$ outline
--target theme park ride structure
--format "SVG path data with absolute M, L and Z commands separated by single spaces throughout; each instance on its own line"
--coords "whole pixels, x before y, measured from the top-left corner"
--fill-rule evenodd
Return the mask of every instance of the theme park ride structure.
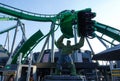
M 13 50 L 11 47 L 11 54 L 9 59 L 7 63 L 8 64 L 16 64 L 18 56 L 22 53 L 22 61 L 24 64 L 24 61 L 28 56 L 37 44 L 46 37 L 47 37 L 43 47 L 40 54 L 39 55 L 36 62 L 38 63 L 40 62 L 43 55 L 43 52 L 46 45 L 50 36 L 51 34 L 52 36 L 51 55 L 51 62 L 54 63 L 54 33 L 57 29 L 59 26 L 61 30 L 61 31 L 66 37 L 67 38 L 72 38 L 74 37 L 76 41 L 77 37 L 76 34 L 78 34 L 79 38 L 82 34 L 85 37 L 88 43 L 93 54 L 94 54 L 94 51 L 91 46 L 88 40 L 89 39 L 98 38 L 103 45 L 107 48 L 106 42 L 110 44 L 111 46 L 115 46 L 114 41 L 120 42 L 120 30 L 114 28 L 92 20 L 96 15 L 95 13 L 91 12 L 91 9 L 89 8 L 82 10 L 78 11 L 70 10 L 65 10 L 57 14 L 42 14 L 34 13 L 26 11 L 16 8 L 0 3 L 0 11 L 1 13 L 6 14 L 11 16 L 13 17 L 9 17 L 1 18 L 1 20 L 15 20 L 17 21 L 17 25 L 14 26 L 2 31 L 0 31 L 0 34 L 5 33 L 9 31 L 18 27 L 19 25 L 21 28 L 23 33 L 23 37 L 24 41 L 21 45 L 19 49 L 14 53 L 13 54 Z M 21 22 L 22 19 L 31 21 L 44 22 L 52 22 L 50 31 L 47 32 L 49 33 L 45 35 L 39 30 L 28 39 L 26 39 L 24 30 L 24 26 Z M 113 40 L 111 41 L 110 41 L 104 38 L 104 36 L 107 36 L 111 38 Z M 96 34 L 98 33 L 102 34 L 100 35 Z M 14 39 L 15 41 L 15 37 L 14 35 Z M 56 27 L 57 25 L 57 28 L 54 28 Z M 76 61 L 76 58 L 75 59 Z
M 11 20 L 22 19 L 34 21 L 43 22 L 52 22 L 52 25 L 51 30 L 47 36 L 54 33 L 55 25 L 59 25 L 63 34 L 68 38 L 70 38 L 74 36 L 73 33 L 73 26 L 76 26 L 77 28 L 78 35 L 82 34 L 86 37 L 90 38 L 90 37 L 94 38 L 94 34 L 95 35 L 101 39 L 111 44 L 112 45 L 114 45 L 114 43 L 113 43 L 115 40 L 119 42 L 120 40 L 119 30 L 114 28 L 100 23 L 92 20 L 95 16 L 95 13 L 91 12 L 91 9 L 86 9 L 78 11 L 70 10 L 65 10 L 61 12 L 58 14 L 49 15 L 45 14 L 39 14 L 26 11 L 15 8 L 1 3 L 0 6 L 0 12 L 14 17 L 15 18 L 7 18 L 7 20 Z M 20 53 L 23 53 L 23 56 L 21 57 L 27 57 L 28 53 L 27 55 L 28 50 L 33 49 L 34 46 L 35 48 L 36 42 L 41 40 L 45 37 L 40 30 L 37 32 L 26 41 L 25 43 L 15 55 L 12 59 L 11 63 L 15 63 L 17 59 L 15 58 L 18 57 Z M 103 38 L 103 34 L 104 35 L 106 35 L 111 38 L 114 40 L 111 42 Z M 3 31 L 1 33 L 7 32 L 8 31 L 16 27 L 13 27 Z M 101 33 L 102 35 L 102 36 L 97 36 L 99 35 L 95 34 L 95 31 Z M 28 49 L 24 50 L 22 49 L 26 48 L 27 45 Z M 28 43 L 32 43 L 31 44 L 29 47 Z M 33 39 L 35 40 L 33 42 Z M 54 59 L 50 60 L 53 61 L 53 60 Z M 69 32 L 68 30 L 69 28 Z M 30 42 L 31 40 L 32 42 Z M 54 39 L 54 36 L 53 37 Z

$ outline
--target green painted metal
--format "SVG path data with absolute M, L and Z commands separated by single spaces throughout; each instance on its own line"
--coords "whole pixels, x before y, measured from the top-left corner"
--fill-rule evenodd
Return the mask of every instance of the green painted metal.
M 6 21 L 17 20 L 16 18 L 8 17 L 0 17 L 0 21 Z
M 65 37 L 66 35 L 66 38 L 70 38 L 73 37 L 73 29 L 72 27 L 73 23 L 73 19 L 74 21 L 76 17 L 74 12 L 74 15 L 70 10 L 66 10 L 62 12 L 61 13 L 62 17 L 60 22 L 60 26 L 61 30 Z
M 0 3 L 0 12 L 6 14 L 16 17 L 20 19 L 30 20 L 34 21 L 47 22 L 55 22 L 60 20 L 60 23 L 58 23 L 58 25 L 60 24 L 61 31 L 66 37 L 66 38 L 70 38 L 73 37 L 73 30 L 72 26 L 74 25 L 73 21 L 73 20 L 77 20 L 77 13 L 80 11 L 76 11 L 72 12 L 71 10 L 67 10 L 63 11 L 56 15 L 52 15 L 40 14 L 30 12 L 22 10 Z M 41 41 L 43 39 L 43 35 L 41 31 L 40 30 L 38 31 L 26 41 L 17 53 L 13 58 L 12 63 L 16 63 L 17 59 L 17 58 L 21 52 L 22 54 L 23 52 L 23 56 L 21 57 L 25 57 L 27 56 L 27 52 L 32 49 L 37 45 L 38 41 Z M 100 23 L 98 22 L 96 22 L 94 26 L 96 30 L 97 31 L 110 37 L 120 42 L 120 30 L 114 28 Z M 11 28 L 10 28 L 4 31 L 1 31 L 0 34 L 8 31 L 9 30 L 13 29 L 15 27 Z M 78 25 L 77 22 L 75 25 Z M 79 30 L 78 33 L 80 33 Z M 82 11 L 84 10 L 79 10 Z M 5 20 L 7 20 L 6 18 Z M 2 18 L 1 19 L 2 21 Z
M 17 25 L 14 26 L 9 28 L 8 28 L 4 30 L 0 31 L 0 34 L 2 34 L 11 30 L 17 27 Z
M 91 10 L 91 8 L 85 8 L 87 9 L 79 10 L 80 11 L 67 10 L 60 12 L 61 18 L 60 22 L 60 26 L 61 30 L 65 37 L 66 35 L 66 38 L 72 38 L 73 36 L 73 27 L 71 26 L 76 25 L 77 25 L 77 28 L 78 26 L 77 19 L 78 21 L 78 14 L 77 16 L 78 12 L 86 12 Z M 79 28 L 76 29 L 78 29 L 78 36 L 80 36 Z
M 56 19 L 56 15 L 52 15 L 51 13 L 51 15 L 41 14 L 34 13 L 22 10 L 9 6 L 4 4 L 0 3 L 0 12 L 6 14 L 17 17 L 18 18 L 22 19 L 35 21 L 48 22 L 54 22 Z
M 31 20 L 34 21 L 49 22 L 53 22 L 54 20 L 54 23 L 59 16 L 60 18 L 60 25 L 62 33 L 68 38 L 74 37 L 73 36 L 73 30 L 72 28 L 73 24 L 73 20 L 77 19 L 77 16 L 76 16 L 78 12 L 78 11 L 74 12 L 74 13 L 69 10 L 66 10 L 60 13 L 60 16 L 56 15 L 52 15 L 40 14 L 29 12 L 15 8 L 4 4 L 0 3 L 0 12 L 3 13 L 13 16 L 17 17 L 21 19 Z M 100 23 L 97 23 L 94 25 L 98 32 L 102 33 L 118 41 L 120 41 L 120 39 L 119 30 L 118 30 L 114 28 Z M 80 11 L 84 11 L 82 10 L 81 10 Z
M 40 30 L 38 31 L 29 38 L 23 45 L 15 55 L 12 60 L 12 63 L 15 64 L 17 60 L 17 56 L 18 57 L 20 53 L 22 53 L 22 57 L 26 56 L 27 53 L 36 43 L 38 41 L 43 37 L 43 34 Z
M 95 30 L 110 37 L 114 39 L 115 40 L 119 41 L 120 43 L 120 30 L 117 29 L 106 25 L 102 24 L 98 22 L 95 22 L 97 23 L 93 26 L 97 29 Z

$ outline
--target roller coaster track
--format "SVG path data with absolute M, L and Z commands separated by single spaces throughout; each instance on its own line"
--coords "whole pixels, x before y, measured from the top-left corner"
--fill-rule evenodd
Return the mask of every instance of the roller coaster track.
M 28 55 L 29 50 L 30 50 L 35 46 L 33 45 L 37 45 L 35 44 L 40 41 L 44 38 L 42 32 L 40 30 L 38 31 L 29 38 L 23 45 L 15 55 L 12 59 L 12 63 L 16 63 L 17 59 L 17 58 L 21 52 L 23 54 L 22 57 L 24 57 Z
M 0 12 L 11 16 L 15 17 L 19 19 L 31 20 L 32 21 L 47 22 L 56 22 L 57 18 L 57 15 L 53 14 L 49 15 L 45 14 L 42 14 L 34 13 L 26 11 L 16 8 L 0 3 Z M 114 28 L 100 23 L 99 22 L 95 22 L 97 23 L 93 26 L 96 28 L 96 31 L 102 34 L 102 36 L 98 36 L 98 37 L 111 44 L 112 45 L 116 45 L 112 42 L 115 41 L 115 40 L 119 42 L 120 42 L 120 30 Z M 25 56 L 29 49 L 30 50 L 36 43 L 36 41 L 41 40 L 43 39 L 43 35 L 41 31 L 36 32 L 33 36 L 32 36 L 28 39 L 15 56 L 12 61 L 12 63 L 15 63 L 17 59 L 16 59 L 19 55 L 19 53 L 23 53 L 24 55 L 22 56 Z M 113 39 L 112 41 L 108 41 L 108 40 L 103 38 L 103 35 L 106 35 L 107 36 Z M 5 31 L 1 31 L 0 33 L 4 33 L 6 30 Z M 36 37 L 38 38 L 34 40 L 34 37 Z M 70 27 L 71 25 L 71 24 L 69 25 L 69 23 L 65 23 L 68 24 Z M 28 49 L 24 50 L 27 46 Z M 28 44 L 32 43 L 31 44 L 31 45 Z M 33 41 L 35 42 L 32 42 Z
M 97 23 L 93 26 L 97 29 L 95 30 L 102 34 L 102 36 L 99 37 L 101 38 L 107 42 L 113 45 L 115 45 L 113 43 L 115 40 L 119 42 L 120 42 L 120 30 L 117 29 L 109 26 L 107 25 L 102 24 L 98 22 L 95 22 Z M 105 35 L 113 39 L 112 41 L 108 41 L 108 40 L 103 38 L 103 34 L 104 35 Z
M 48 15 L 46 14 L 41 14 L 30 12 L 16 8 L 15 8 L 11 6 L 10 6 L 0 3 L 0 12 L 6 14 L 16 17 L 22 19 L 35 21 L 46 22 L 50 22 L 55 21 L 57 17 L 56 16 L 55 14 Z M 110 37 L 114 39 L 115 40 L 119 41 L 120 43 L 120 30 L 114 28 L 100 23 L 98 21 L 94 26 L 97 30 L 97 31 Z
M 2 16 L 1 18 L 0 16 L 0 21 L 8 21 L 17 20 L 17 18 L 11 17 Z
M 54 14 L 48 14 L 50 15 L 46 14 L 40 14 L 26 11 L 16 8 L 10 6 L 0 3 L 0 12 L 14 17 L 17 17 L 15 18 L 4 17 L 0 18 L 2 20 L 17 20 L 17 18 L 20 19 L 30 20 L 32 21 L 47 22 L 53 22 L 55 21 L 56 23 L 56 15 Z M 13 57 L 12 55 L 12 61 L 11 59 L 10 63 L 16 63 L 17 59 L 17 57 L 18 57 L 21 52 L 23 55 L 22 57 L 24 58 L 25 57 L 28 55 L 29 50 L 31 50 L 35 47 L 33 46 L 36 46 L 36 43 L 42 40 L 45 36 L 44 37 L 42 33 L 40 30 L 38 31 L 29 38 L 18 51 Z M 12 27 L 8 29 L 4 30 L 0 32 L 1 34 L 9 30 L 11 30 L 15 28 L 17 26 L 13 27 Z
M 50 15 L 46 14 L 40 14 L 26 11 L 16 8 L 15 8 L 11 6 L 10 6 L 0 3 L 0 12 L 6 14 L 16 17 L 20 19 L 30 20 L 35 21 L 48 22 L 52 22 L 56 20 L 56 15 L 54 14 L 48 14 Z

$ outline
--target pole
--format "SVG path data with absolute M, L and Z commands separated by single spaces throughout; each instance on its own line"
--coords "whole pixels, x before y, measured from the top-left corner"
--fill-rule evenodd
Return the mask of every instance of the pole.
M 45 47 L 48 41 L 49 41 L 49 37 L 50 37 L 49 35 L 46 39 L 41 51 L 37 58 L 37 62 L 38 64 L 41 60 L 43 56 Z
M 22 54 L 21 52 L 19 57 L 18 58 L 18 62 L 17 60 L 18 65 L 17 68 L 16 81 L 19 81 L 20 77 L 20 72 L 21 74 L 20 70 L 21 72 L 21 62 L 22 58 Z
M 31 52 L 30 51 L 30 56 L 28 60 L 29 60 L 29 63 L 28 68 L 26 81 L 29 81 L 30 77 L 31 70 L 32 60 L 33 53 Z
M 51 63 L 54 63 L 54 32 L 52 32 L 52 43 L 51 47 L 52 45 L 51 50 Z M 51 26 L 51 31 L 53 31 L 55 27 L 55 24 L 53 22 Z
M 106 48 L 106 49 L 110 48 L 99 38 L 96 34 L 96 36 L 98 39 Z M 110 71 L 112 75 L 112 69 L 114 68 L 113 65 L 113 61 L 108 62 L 110 63 Z M 114 81 L 112 76 L 111 74 L 112 80 L 113 81 Z
M 73 25 L 74 38 L 75 45 L 77 42 L 77 26 L 75 25 Z M 74 62 L 78 62 L 78 58 L 77 55 L 78 51 L 76 50 L 74 53 L 73 58 L 74 56 Z
M 13 54 L 13 50 L 15 42 L 18 29 L 18 26 L 17 26 L 15 30 L 15 32 L 13 40 L 11 49 L 10 53 Z M 17 21 L 17 25 L 19 24 Z

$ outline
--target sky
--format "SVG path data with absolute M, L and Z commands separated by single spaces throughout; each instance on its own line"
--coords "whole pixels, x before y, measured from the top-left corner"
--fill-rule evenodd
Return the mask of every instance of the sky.
M 62 11 L 65 10 L 76 10 L 74 11 L 81 10 L 87 8 L 91 8 L 93 12 L 95 12 L 97 14 L 94 20 L 107 25 L 110 26 L 114 27 L 118 29 L 120 29 L 120 22 L 119 24 L 120 16 L 120 11 L 119 7 L 120 3 L 120 0 L 0 0 L 0 4 L 1 3 L 12 6 L 16 8 L 18 8 L 24 10 L 41 14 L 57 14 Z M 50 28 L 51 23 L 41 22 L 30 21 L 24 20 L 20 20 L 25 24 L 26 30 L 26 34 L 27 38 L 28 38 L 33 34 L 40 29 L 44 34 L 47 34 Z M 94 39 L 90 41 L 92 45 L 95 49 L 94 48 L 95 53 L 97 53 L 105 49 L 105 48 L 98 40 Z M 0 26 L 1 24 L 0 30 L 3 30 L 12 26 L 16 24 L 16 22 L 14 21 L 0 21 Z M 36 51 L 41 51 L 42 46 L 44 42 L 44 40 L 33 50 Z M 4 34 L 0 36 L 0 39 L 3 41 L 0 41 L 0 44 L 4 44 L 5 40 L 5 38 L 6 34 Z M 61 34 L 61 32 L 60 30 L 57 30 L 56 34 L 55 32 L 55 39 L 56 41 Z M 86 43 L 82 49 L 89 50 L 89 48 L 87 44 Z M 13 38 L 14 34 L 13 35 L 14 29 L 13 31 L 12 29 L 10 37 Z M 20 34 L 17 38 L 18 42 L 21 38 L 21 37 Z M 9 41 L 12 42 L 12 41 L 13 40 Z M 17 41 L 16 44 L 17 46 Z M 3 13 L 2 15 L 4 15 Z M 99 45 L 101 46 L 98 46 Z

